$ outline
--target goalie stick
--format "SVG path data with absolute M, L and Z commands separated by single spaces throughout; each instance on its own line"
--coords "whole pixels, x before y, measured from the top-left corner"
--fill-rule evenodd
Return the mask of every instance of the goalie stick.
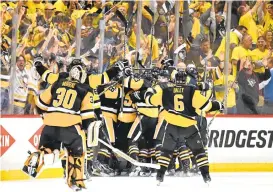
M 98 141 L 109 148 L 110 149 L 116 154 L 118 155 L 129 162 L 136 166 L 142 167 L 146 167 L 156 169 L 160 169 L 160 165 L 148 163 L 143 163 L 139 162 L 126 154 L 120 150 L 105 142 L 99 138 Z
M 146 163 L 142 163 L 137 161 L 118 149 L 113 147 L 111 144 L 111 143 L 107 135 L 107 134 L 103 128 L 104 127 L 100 127 L 107 140 L 108 143 L 105 142 L 99 138 L 98 137 L 98 141 L 106 146 L 112 150 L 112 152 L 116 153 L 118 155 L 129 162 L 136 166 L 145 167 L 153 168 L 156 169 L 160 169 L 160 166 L 156 164 Z

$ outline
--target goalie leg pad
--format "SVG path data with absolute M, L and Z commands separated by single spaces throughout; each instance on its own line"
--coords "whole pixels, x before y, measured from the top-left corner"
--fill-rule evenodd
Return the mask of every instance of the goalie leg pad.
M 67 183 L 69 187 L 73 188 L 73 186 L 75 186 L 79 188 L 85 188 L 84 177 L 84 155 L 83 155 L 79 157 L 72 156 L 70 153 L 67 158 L 66 172 L 67 178 Z
M 87 139 L 87 146 L 89 147 L 93 147 L 98 145 L 99 131 L 100 128 L 102 124 L 102 121 L 95 121 L 91 123 L 88 128 Z

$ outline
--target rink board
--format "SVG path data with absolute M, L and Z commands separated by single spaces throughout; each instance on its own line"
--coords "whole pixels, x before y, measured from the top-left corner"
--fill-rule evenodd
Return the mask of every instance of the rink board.
M 226 116 L 222 117 L 217 117 L 210 128 L 209 152 L 210 168 L 211 172 L 273 172 L 273 116 L 237 116 L 235 117 Z M 34 116 L 23 117 L 17 116 L 5 116 L 1 118 L 0 141 L 0 170 L 1 180 L 16 180 L 29 179 L 29 177 L 22 172 L 21 169 L 28 155 L 27 151 L 29 150 L 33 152 L 38 147 L 40 135 L 43 127 L 42 123 L 42 119 Z M 38 178 L 43 178 L 62 177 L 63 172 L 61 168 L 61 162 L 52 167 L 44 169 Z M 211 120 L 208 117 L 208 122 Z

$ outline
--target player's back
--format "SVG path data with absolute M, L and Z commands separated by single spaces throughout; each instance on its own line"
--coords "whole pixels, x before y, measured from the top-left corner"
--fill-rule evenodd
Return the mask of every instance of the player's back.
M 184 85 L 178 86 L 174 84 L 169 83 L 164 86 L 163 85 L 162 102 L 163 106 L 168 112 L 187 116 L 192 117 L 196 116 L 195 109 L 194 107 L 193 109 L 192 101 L 195 90 L 195 86 Z
M 73 81 L 66 79 L 61 79 L 54 83 L 44 92 L 40 95 L 39 100 L 45 104 L 47 108 L 46 113 L 42 116 L 44 116 L 44 124 L 48 125 L 65 127 L 81 123 L 82 121 L 81 113 L 82 113 L 84 107 L 84 103 L 92 103 L 93 96 L 91 92 L 91 88 L 87 85 L 76 82 L 78 81 Z M 83 101 L 87 99 L 89 101 Z

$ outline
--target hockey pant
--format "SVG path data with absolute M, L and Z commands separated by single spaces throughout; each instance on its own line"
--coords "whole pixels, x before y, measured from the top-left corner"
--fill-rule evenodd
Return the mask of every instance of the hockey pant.
M 115 128 L 116 124 L 114 120 L 112 118 L 108 117 L 104 117 L 104 126 L 100 129 L 99 138 L 106 142 L 107 143 L 109 142 L 113 144 L 115 143 Z M 98 154 L 98 161 L 99 161 L 103 164 L 109 164 L 110 159 L 111 157 L 111 153 L 108 147 L 107 147 L 102 144 L 100 144 L 100 148 Z
M 177 145 L 173 153 L 173 155 L 169 165 L 168 170 L 169 170 L 173 169 L 178 170 L 176 169 L 181 170 L 183 169 L 185 171 L 189 169 L 190 167 L 190 150 L 186 145 L 186 141 L 183 139 L 182 138 L 180 142 L 177 142 Z M 175 163 L 176 163 L 176 159 L 178 159 L 179 164 L 178 168 Z
M 207 120 L 206 118 L 201 116 L 197 116 L 196 118 L 197 122 L 197 126 L 203 143 L 206 155 L 208 156 L 208 138 L 209 140 L 208 135 L 207 124 Z M 191 159 L 192 165 L 196 165 L 195 157 L 194 156 L 192 152 L 190 150 L 189 153 Z M 202 119 L 202 125 L 201 122 L 201 117 Z M 187 146 L 187 141 L 186 144 Z
M 164 117 L 160 114 L 158 118 L 158 119 L 155 131 L 153 138 L 155 142 L 155 157 L 157 161 L 161 153 L 161 150 L 162 142 L 164 135 L 166 127 L 166 123 L 167 124 L 165 120 L 164 121 Z
M 195 157 L 198 166 L 203 176 L 203 174 L 209 173 L 209 166 L 208 157 L 206 156 L 203 144 L 197 128 L 196 126 L 191 126 L 187 128 L 184 128 L 172 125 L 167 123 L 166 126 L 166 130 L 164 135 L 162 144 L 161 149 L 161 154 L 159 158 L 158 159 L 158 163 L 160 166 L 160 172 L 164 173 L 167 169 L 172 158 L 173 153 L 175 149 L 180 142 L 183 142 L 184 139 L 187 140 L 188 145 L 192 152 Z
M 29 166 L 29 165 L 33 159 L 32 157 L 35 155 L 38 155 L 37 168 L 37 174 L 41 169 L 40 167 L 43 163 L 43 154 L 50 153 L 56 149 L 60 149 L 62 142 L 67 150 L 67 154 L 66 175 L 67 183 L 70 188 L 74 185 L 85 189 L 84 178 L 84 158 L 86 150 L 86 138 L 84 132 L 79 125 L 75 125 L 67 127 L 62 127 L 48 126 L 46 125 L 43 130 L 41 134 L 40 142 L 39 147 L 39 151 L 31 154 L 25 163 L 25 166 Z
M 157 118 L 153 118 L 143 115 L 138 115 L 130 130 L 128 135 L 129 143 L 129 154 L 132 158 L 137 159 L 138 156 L 140 160 L 144 162 L 149 162 L 151 158 L 155 160 L 155 142 L 153 138 L 158 119 Z
M 91 147 L 87 147 L 86 145 L 86 150 L 85 159 L 86 169 L 85 171 L 87 172 L 91 170 L 92 168 L 93 155 L 93 148 Z M 66 167 L 67 157 L 65 157 L 67 156 L 63 157 L 61 163 L 62 161 L 62 167 L 65 171 L 66 173 Z M 87 145 L 87 141 L 86 139 L 86 143 Z M 67 175 L 65 174 L 64 174 L 65 176 Z M 87 140 L 87 135 L 86 138 Z

